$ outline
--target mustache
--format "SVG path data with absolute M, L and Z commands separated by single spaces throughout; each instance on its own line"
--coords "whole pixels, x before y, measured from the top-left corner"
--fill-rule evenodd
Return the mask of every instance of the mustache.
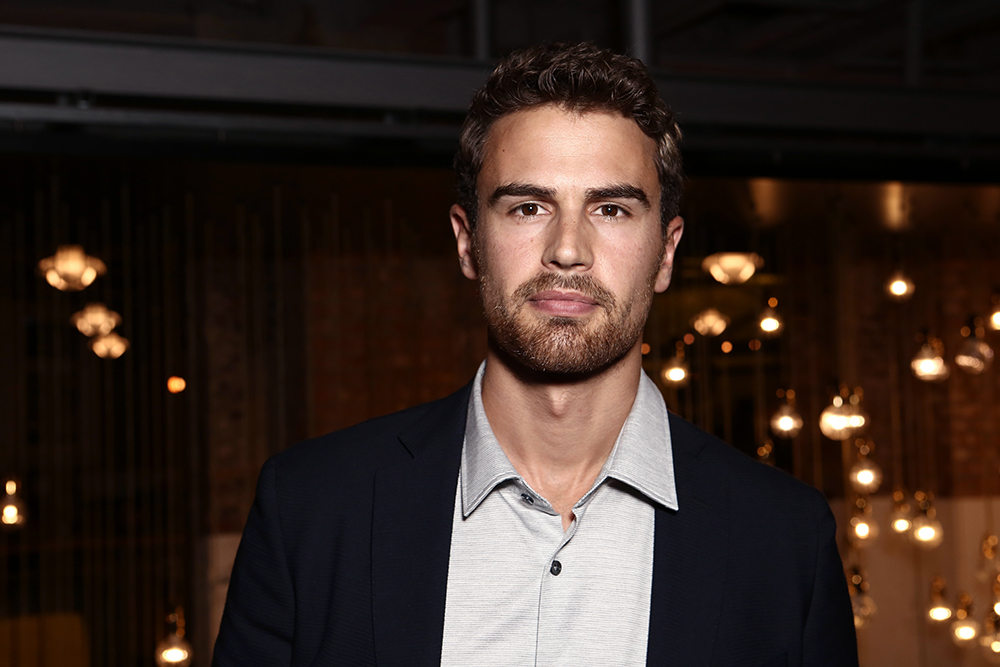
M 512 296 L 516 303 L 524 303 L 537 293 L 548 290 L 566 290 L 579 292 L 594 300 L 600 306 L 606 310 L 613 310 L 616 303 L 613 293 L 596 280 L 590 276 L 577 274 L 567 275 L 552 273 L 542 273 L 520 285 L 514 292 Z

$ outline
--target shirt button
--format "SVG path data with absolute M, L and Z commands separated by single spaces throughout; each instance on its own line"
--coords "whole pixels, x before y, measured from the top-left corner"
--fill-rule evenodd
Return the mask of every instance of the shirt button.
M 550 570 L 550 574 L 557 576 L 561 573 L 562 566 L 559 560 L 555 560 L 551 563 Z
M 523 501 L 530 505 L 534 505 L 534 498 L 530 495 L 526 493 L 521 493 L 521 497 Z

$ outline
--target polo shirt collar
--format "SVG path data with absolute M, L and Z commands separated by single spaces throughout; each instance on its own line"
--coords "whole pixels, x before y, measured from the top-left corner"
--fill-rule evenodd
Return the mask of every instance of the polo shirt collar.
M 611 478 L 627 484 L 655 502 L 675 511 L 678 507 L 667 409 L 658 388 L 646 374 L 642 371 L 636 397 L 609 457 L 591 489 L 576 505 L 582 505 L 606 479 Z M 510 479 L 525 483 L 501 448 L 491 428 L 483 406 L 481 391 L 486 362 L 480 365 L 474 381 L 468 408 L 461 466 L 463 516 L 467 518 L 497 485 Z

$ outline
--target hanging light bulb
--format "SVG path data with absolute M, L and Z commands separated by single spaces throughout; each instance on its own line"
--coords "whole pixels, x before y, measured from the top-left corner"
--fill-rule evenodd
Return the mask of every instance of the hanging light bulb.
M 979 644 L 981 645 L 985 659 L 991 664 L 1000 664 L 1000 634 L 997 633 L 1000 628 L 1000 617 L 995 610 L 991 610 L 985 615 L 979 639 Z
M 996 584 L 998 575 L 997 548 L 999 540 L 997 536 L 989 532 L 983 535 L 980 545 L 980 558 L 976 573 L 977 579 L 984 584 Z
M 913 542 L 925 549 L 933 549 L 940 545 L 943 539 L 943 528 L 941 522 L 936 519 L 936 512 L 929 494 L 918 491 L 914 495 L 917 501 L 919 512 L 913 521 L 910 537 Z
M 914 289 L 914 283 L 901 271 L 897 271 L 888 280 L 885 287 L 889 296 L 895 300 L 902 301 L 909 299 L 913 295 Z
M 962 328 L 961 332 L 965 339 L 960 350 L 955 358 L 955 363 L 964 371 L 970 374 L 978 375 L 985 371 L 992 361 L 994 353 L 991 347 L 979 337 L 984 333 L 981 321 L 973 316 L 968 325 Z
M 164 640 L 159 643 L 156 649 L 156 662 L 159 667 L 187 667 L 191 664 L 192 652 L 192 645 L 185 639 L 185 622 L 182 608 L 178 607 L 173 614 L 168 615 L 167 621 L 176 627 Z
M 863 498 L 858 498 L 856 502 L 856 507 L 850 521 L 850 525 L 849 534 L 851 541 L 856 547 L 865 548 L 873 544 L 879 534 L 879 528 L 872 516 L 872 509 L 870 504 Z
M 697 315 L 691 320 L 691 324 L 700 335 L 708 337 L 712 337 L 717 336 L 724 332 L 731 320 L 715 308 L 708 308 Z
M 765 335 L 773 336 L 778 334 L 783 326 L 783 322 L 775 309 L 778 302 L 776 298 L 773 297 L 768 300 L 768 307 L 763 310 L 759 319 L 759 326 Z
M 1000 330 L 1000 294 L 994 294 L 992 298 L 993 307 L 989 319 L 989 325 L 992 330 Z
M 958 604 L 955 611 L 955 617 L 951 625 L 951 633 L 953 642 L 958 646 L 963 647 L 969 647 L 975 645 L 975 641 L 980 631 L 980 624 L 971 618 L 972 606 L 972 598 L 968 594 L 963 592 L 960 597 Z
M 927 618 L 929 623 L 934 624 L 942 624 L 952 618 L 954 611 L 947 603 L 945 599 L 945 581 L 943 577 L 935 575 L 931 581 L 931 601 L 927 611 Z
M 913 373 L 918 379 L 929 382 L 943 381 L 948 378 L 950 371 L 943 357 L 943 346 L 939 338 L 931 338 L 928 342 L 924 344 L 911 362 L 911 368 Z
M 62 245 L 57 248 L 55 255 L 40 260 L 38 267 L 50 285 L 62 291 L 79 291 L 90 285 L 99 275 L 103 275 L 106 271 L 106 267 L 102 261 L 95 257 L 88 256 L 81 245 Z
M 723 284 L 741 284 L 745 282 L 754 274 L 756 270 L 764 265 L 763 259 L 755 253 L 744 253 L 731 252 L 727 253 L 716 253 L 705 258 L 702 263 L 702 269 L 711 274 L 714 279 Z
M 902 489 L 897 488 L 893 494 L 894 507 L 889 519 L 889 524 L 893 531 L 898 534 L 905 534 L 912 528 L 911 509 L 910 505 L 906 502 L 905 495 Z
M 0 497 L 0 526 L 10 529 L 22 527 L 26 520 L 25 506 L 22 500 L 18 496 L 19 485 L 17 481 L 13 479 L 8 479 L 4 481 L 3 488 L 4 493 Z
M 869 625 L 877 610 L 874 600 L 867 594 L 869 584 L 859 567 L 853 566 L 848 574 L 848 582 L 850 597 L 854 614 L 854 621 L 856 629 L 861 629 Z
M 776 465 L 773 454 L 774 452 L 773 441 L 767 437 L 762 445 L 758 447 L 756 451 L 757 455 L 757 460 L 771 466 Z
M 683 352 L 679 351 L 677 356 L 665 363 L 661 371 L 661 376 L 664 382 L 673 385 L 680 385 L 686 382 L 688 378 L 688 366 L 683 360 Z
M 820 417 L 819 423 L 820 429 L 824 436 L 833 440 L 842 440 L 848 438 L 852 430 L 849 424 L 849 419 L 844 410 L 844 404 L 842 396 L 835 396 L 832 400 L 831 405 L 824 409 Z
M 72 315 L 71 323 L 75 325 L 80 332 L 89 337 L 108 334 L 122 321 L 119 314 L 110 310 L 102 303 L 91 303 L 86 305 L 84 309 Z
M 793 438 L 798 435 L 802 428 L 804 423 L 800 414 L 795 410 L 794 403 L 795 392 L 789 389 L 786 394 L 788 402 L 780 406 L 771 417 L 770 422 L 771 430 L 778 436 L 784 438 Z
M 879 466 L 862 454 L 859 460 L 852 468 L 849 474 L 849 479 L 852 486 L 857 493 L 870 494 L 876 492 L 882 480 L 882 472 Z
M 129 341 L 113 331 L 107 334 L 98 336 L 91 339 L 90 344 L 91 348 L 98 357 L 109 359 L 114 359 L 119 357 L 129 348 Z

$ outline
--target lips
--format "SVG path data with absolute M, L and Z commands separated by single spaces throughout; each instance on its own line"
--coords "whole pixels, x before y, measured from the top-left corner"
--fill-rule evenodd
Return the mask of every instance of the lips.
M 544 290 L 531 296 L 528 301 L 532 306 L 550 316 L 559 317 L 576 317 L 590 314 L 599 307 L 597 300 L 587 295 L 574 291 L 570 292 L 558 290 Z
M 598 305 L 597 300 L 584 294 L 577 292 L 567 292 L 556 290 L 546 290 L 535 294 L 528 300 L 533 302 L 544 301 L 556 301 L 575 302 L 588 305 Z

